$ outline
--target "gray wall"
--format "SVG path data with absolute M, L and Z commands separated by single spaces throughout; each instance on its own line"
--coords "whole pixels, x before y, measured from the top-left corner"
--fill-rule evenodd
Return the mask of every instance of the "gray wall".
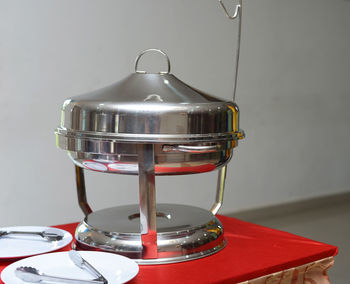
M 230 99 L 233 73 L 233 55 L 236 25 L 225 17 L 216 0 L 149 0 L 145 1 L 87 0 L 0 0 L 0 102 L 1 106 L 0 220 L 1 225 L 37 224 L 44 225 L 77 221 L 83 217 L 77 204 L 72 163 L 63 151 L 56 148 L 53 131 L 59 122 L 60 107 L 65 98 L 102 87 L 120 79 L 133 71 L 133 60 L 140 50 L 152 47 L 164 49 L 170 57 L 174 74 L 194 86 L 223 98 Z M 346 191 L 350 190 L 350 125 L 350 2 L 343 0 L 246 0 L 244 8 L 243 37 L 237 101 L 241 111 L 241 126 L 248 136 L 239 145 L 229 166 L 224 207 L 220 213 L 225 213 Z M 157 197 L 159 202 L 183 203 L 209 208 L 215 195 L 216 172 L 207 174 L 177 177 L 157 178 Z M 137 177 L 100 174 L 89 172 L 87 178 L 88 196 L 94 209 L 137 202 Z

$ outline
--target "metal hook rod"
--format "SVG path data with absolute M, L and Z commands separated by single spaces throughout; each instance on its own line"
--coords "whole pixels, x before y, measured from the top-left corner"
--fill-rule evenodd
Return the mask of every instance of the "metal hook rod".
M 241 36 L 242 16 L 242 0 L 239 0 L 239 4 L 237 5 L 236 6 L 234 15 L 230 15 L 226 7 L 223 3 L 222 0 L 218 0 L 221 5 L 226 15 L 230 20 L 235 20 L 238 16 L 238 26 L 237 41 L 236 58 L 235 73 L 234 77 L 233 96 L 233 101 L 235 101 L 236 90 L 237 86 L 238 70 L 239 62 L 240 50 L 241 40 Z
M 226 15 L 229 19 L 234 19 L 238 16 L 239 10 L 241 6 L 241 1 L 240 4 L 236 5 L 236 6 L 235 10 L 234 15 L 231 16 L 228 11 L 226 7 L 223 3 L 222 0 L 219 0 L 219 2 L 224 10 L 224 11 Z

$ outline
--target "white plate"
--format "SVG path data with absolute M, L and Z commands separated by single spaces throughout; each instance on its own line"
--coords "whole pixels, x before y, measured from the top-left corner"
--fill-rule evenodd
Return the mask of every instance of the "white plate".
M 31 266 L 37 268 L 43 273 L 56 276 L 92 280 L 94 277 L 88 271 L 79 268 L 71 261 L 67 252 L 55 252 L 31 257 L 20 260 L 6 267 L 1 274 L 1 280 L 6 284 L 28 284 L 15 276 L 14 272 L 17 267 L 24 266 Z M 108 280 L 108 284 L 118 284 L 127 282 L 136 276 L 139 270 L 139 268 L 135 261 L 120 255 L 105 252 L 87 251 L 80 251 L 81 256 L 102 273 L 103 276 Z
M 48 241 L 39 236 L 31 235 L 9 235 L 0 237 L 0 260 L 11 258 L 15 258 L 31 256 L 35 255 L 49 252 L 57 250 L 64 247 L 69 244 L 72 240 L 72 235 L 68 232 L 60 229 L 48 227 L 32 226 L 19 226 L 15 227 L 8 227 L 0 228 L 0 230 L 30 231 L 42 231 L 48 229 L 64 234 L 63 240 L 57 241 Z

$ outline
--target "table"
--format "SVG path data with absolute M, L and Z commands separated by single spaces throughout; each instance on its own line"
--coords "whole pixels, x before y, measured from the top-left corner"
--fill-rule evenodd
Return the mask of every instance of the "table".
M 151 265 L 140 266 L 139 274 L 128 284 L 155 284 L 159 283 L 176 284 L 196 283 L 200 284 L 227 283 L 243 283 L 247 284 L 278 283 L 312 283 L 323 284 L 330 283 L 326 271 L 333 265 L 334 257 L 337 253 L 337 247 L 312 240 L 285 232 L 268 228 L 226 216 L 217 215 L 223 225 L 227 245 L 224 249 L 213 255 L 201 259 L 175 264 Z M 72 223 L 55 226 L 68 231 L 73 234 L 78 223 Z M 0 261 L 0 272 L 13 261 Z M 69 250 L 71 246 L 67 246 L 60 251 Z

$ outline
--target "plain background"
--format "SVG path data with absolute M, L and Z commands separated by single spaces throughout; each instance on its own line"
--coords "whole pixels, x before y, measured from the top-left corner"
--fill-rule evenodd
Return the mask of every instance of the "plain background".
M 237 24 L 227 19 L 216 0 L 134 0 L 130 1 L 104 0 L 0 0 L 0 153 L 0 222 L 1 226 L 16 225 L 51 225 L 81 220 L 83 216 L 77 204 L 73 165 L 64 151 L 56 149 L 54 131 L 60 121 L 60 107 L 66 98 L 105 86 L 121 79 L 133 71 L 135 57 L 142 50 L 148 48 L 160 48 L 167 52 L 172 63 L 172 73 L 189 84 L 225 99 L 231 99 L 234 70 L 234 54 Z M 241 57 L 236 101 L 241 111 L 241 128 L 246 131 L 246 137 L 236 149 L 228 171 L 223 214 L 237 211 L 343 192 L 350 190 L 350 55 L 350 1 L 342 0 L 244 0 Z M 216 172 L 198 175 L 157 178 L 157 201 L 188 204 L 209 209 L 215 197 Z M 94 210 L 138 202 L 138 178 L 134 177 L 87 172 L 86 181 L 89 200 Z M 162 59 L 152 55 L 144 67 L 154 69 L 164 68 Z M 226 1 L 232 8 L 236 2 Z

